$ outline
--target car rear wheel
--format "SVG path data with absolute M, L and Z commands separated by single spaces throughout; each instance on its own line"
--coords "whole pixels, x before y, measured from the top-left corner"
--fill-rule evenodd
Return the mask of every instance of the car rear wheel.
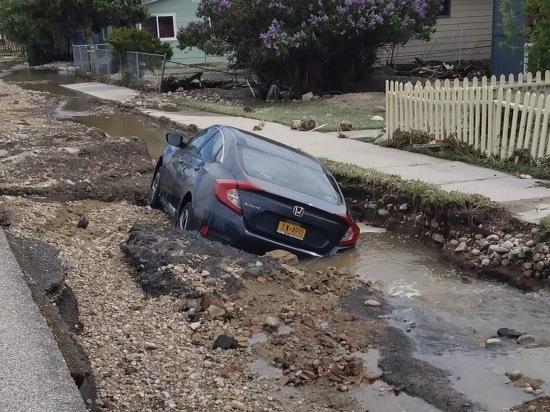
M 149 205 L 153 208 L 160 208 L 161 204 L 160 203 L 159 192 L 160 194 L 160 173 L 161 172 L 157 171 L 154 176 L 153 181 L 152 181 L 149 193 Z
M 177 219 L 176 223 L 176 227 L 181 230 L 194 231 L 198 229 L 198 223 L 194 215 L 192 205 L 190 201 L 182 207 Z

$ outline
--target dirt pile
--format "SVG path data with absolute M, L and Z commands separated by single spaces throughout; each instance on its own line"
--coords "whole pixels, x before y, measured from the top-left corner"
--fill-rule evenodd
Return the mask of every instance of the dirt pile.
M 3 126 L 0 130 L 0 194 L 9 195 L 37 195 L 59 200 L 90 199 L 109 201 L 127 199 L 140 203 L 144 202 L 145 189 L 148 185 L 153 166 L 146 149 L 137 139 L 112 138 L 100 130 L 72 123 L 55 120 L 49 116 L 49 112 L 55 103 L 55 99 L 43 93 L 25 90 L 13 85 L 2 83 L 3 97 L 0 98 L 0 122 Z M 31 111 L 34 116 L 27 116 Z

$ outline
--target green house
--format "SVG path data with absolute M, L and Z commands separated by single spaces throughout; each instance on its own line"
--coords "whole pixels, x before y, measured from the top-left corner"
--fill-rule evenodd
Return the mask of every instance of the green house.
M 143 26 L 163 41 L 170 43 L 174 51 L 172 60 L 178 62 L 192 64 L 221 61 L 223 58 L 206 56 L 201 50 L 195 49 L 183 51 L 178 48 L 176 38 L 178 29 L 183 26 L 196 19 L 195 14 L 200 0 L 143 0 L 143 4 L 149 9 L 150 16 Z

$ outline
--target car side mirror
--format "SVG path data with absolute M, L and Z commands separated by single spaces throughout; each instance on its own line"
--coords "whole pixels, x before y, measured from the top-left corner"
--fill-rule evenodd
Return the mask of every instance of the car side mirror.
M 166 139 L 167 143 L 173 146 L 181 148 L 185 147 L 186 144 L 184 143 L 183 136 L 179 134 L 175 133 L 167 133 L 166 135 Z

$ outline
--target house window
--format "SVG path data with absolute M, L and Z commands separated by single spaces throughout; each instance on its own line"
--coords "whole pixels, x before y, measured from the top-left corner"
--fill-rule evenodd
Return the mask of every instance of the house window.
M 153 15 L 149 17 L 146 21 L 144 27 L 157 37 L 162 40 L 176 40 L 175 14 L 162 14 L 158 15 Z
M 451 0 L 443 0 L 441 3 L 441 8 L 439 14 L 439 16 L 450 16 L 451 8 Z

